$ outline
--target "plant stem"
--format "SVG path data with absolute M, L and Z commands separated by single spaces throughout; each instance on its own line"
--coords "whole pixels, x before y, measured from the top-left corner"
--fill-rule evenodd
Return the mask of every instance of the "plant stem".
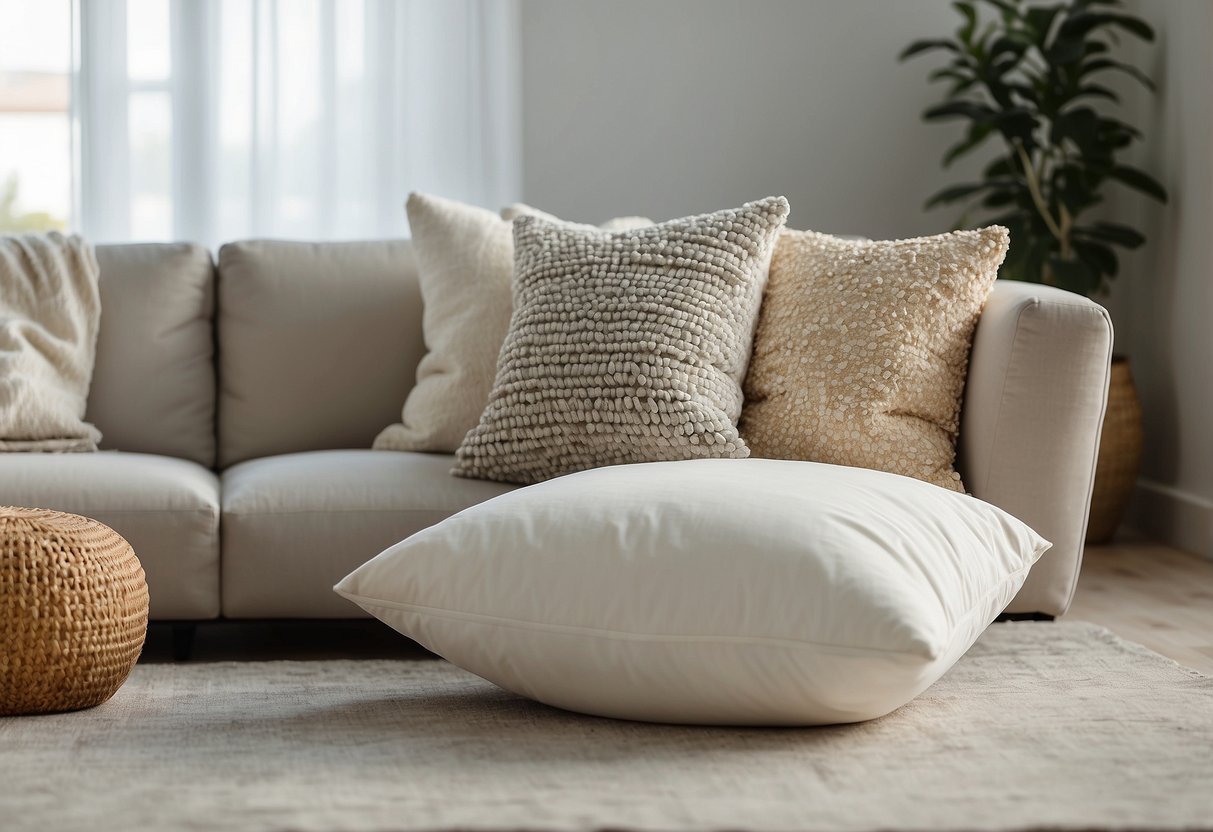
M 1061 245 L 1063 258 L 1068 255 L 1068 227 L 1064 231 L 1049 211 L 1040 186 L 1040 177 L 1022 143 L 1019 139 L 1014 139 L 1013 144 L 1018 154 L 1022 164 L 1028 188 L 1034 204 L 1049 230 Z M 1067 218 L 1063 207 L 1063 222 Z
M 1059 205 L 1060 219 L 1059 229 L 1061 236 L 1059 237 L 1060 245 L 1060 255 L 1063 260 L 1069 260 L 1071 257 L 1071 249 L 1069 237 L 1071 228 L 1073 223 L 1073 218 L 1069 211 L 1064 204 Z

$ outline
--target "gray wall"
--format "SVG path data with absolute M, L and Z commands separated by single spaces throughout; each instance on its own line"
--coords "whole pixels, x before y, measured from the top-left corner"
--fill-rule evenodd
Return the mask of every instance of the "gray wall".
M 1150 238 L 1142 251 L 1128 259 L 1109 301 L 1118 329 L 1118 347 L 1130 356 L 1143 401 L 1146 449 L 1133 514 L 1134 523 L 1152 536 L 1213 558 L 1213 92 L 1213 4 L 1205 0 L 1135 0 L 1132 7 L 1156 26 L 1160 39 L 1153 48 L 1134 48 L 1132 57 L 1158 82 L 1158 96 L 1134 91 L 1128 102 L 1133 121 L 1147 133 L 1134 161 L 1158 176 L 1170 192 L 1170 203 L 1163 207 L 1139 198 L 1124 197 L 1114 208 L 1123 220 L 1142 229 Z
M 936 187 L 956 179 L 944 177 L 937 164 L 954 129 L 923 125 L 917 116 L 938 94 L 925 84 L 931 57 L 900 64 L 895 57 L 910 40 L 955 28 L 956 14 L 945 0 L 799 0 L 525 0 L 522 6 L 523 199 L 569 219 L 596 221 L 610 216 L 641 213 L 659 219 L 722 208 L 770 194 L 785 194 L 792 204 L 792 227 L 897 238 L 947 230 L 955 217 L 949 210 L 923 215 L 920 205 Z
M 720 208 L 771 193 L 784 193 L 792 203 L 792 227 L 891 238 L 946 231 L 957 217 L 951 209 L 923 212 L 923 199 L 940 186 L 961 182 L 966 169 L 941 171 L 938 159 L 959 133 L 956 125 L 922 125 L 918 114 L 940 94 L 925 81 L 935 57 L 898 64 L 896 55 L 910 40 L 952 30 L 958 17 L 945 0 L 526 0 L 522 3 L 523 194 L 526 201 L 574 220 L 597 221 L 610 216 L 641 213 L 659 219 Z M 1128 117 L 1148 134 L 1134 160 L 1161 178 L 1173 194 L 1171 204 L 1162 209 L 1131 193 L 1114 193 L 1108 216 L 1141 227 L 1151 238 L 1145 250 L 1127 258 L 1109 304 L 1117 327 L 1118 349 L 1131 355 L 1145 405 L 1146 458 L 1133 516 L 1138 526 L 1176 545 L 1213 556 L 1213 148 L 1213 46 L 1213 3 L 1208 0 L 1130 0 L 1131 7 L 1159 28 L 1160 44 L 1127 53 L 1159 81 L 1160 95 L 1152 98 L 1125 84 Z

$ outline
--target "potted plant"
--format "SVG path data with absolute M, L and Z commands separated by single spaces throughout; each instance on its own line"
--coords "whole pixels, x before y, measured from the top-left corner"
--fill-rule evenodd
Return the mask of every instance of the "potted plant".
M 1009 228 L 1011 244 L 1001 275 L 1006 278 L 1045 283 L 1090 296 L 1104 292 L 1119 270 L 1118 249 L 1138 249 L 1146 238 L 1134 228 L 1090 215 L 1104 200 L 1107 188 L 1115 182 L 1165 203 L 1167 191 L 1150 175 L 1119 160 L 1124 152 L 1142 133 L 1114 116 L 1120 97 L 1101 81 L 1118 72 L 1153 91 L 1153 83 L 1138 68 L 1114 56 L 1113 48 L 1124 35 L 1151 42 L 1155 34 L 1147 22 L 1119 10 L 1119 0 L 1074 0 L 1050 4 L 1031 4 L 1018 0 L 979 0 L 953 3 L 961 19 L 954 37 L 915 41 L 902 52 L 901 60 L 928 53 L 943 53 L 948 62 L 931 73 L 930 80 L 947 84 L 944 100 L 922 113 L 925 121 L 956 119 L 965 123 L 965 134 L 943 155 L 944 167 L 995 140 L 999 154 L 983 168 L 980 180 L 946 187 L 927 200 L 927 207 L 959 203 L 968 206 L 958 226 L 998 223 Z M 1140 464 L 1141 416 L 1127 361 L 1119 355 L 1113 359 L 1112 382 L 1097 469 L 1087 541 L 1100 543 L 1111 537 L 1125 509 Z

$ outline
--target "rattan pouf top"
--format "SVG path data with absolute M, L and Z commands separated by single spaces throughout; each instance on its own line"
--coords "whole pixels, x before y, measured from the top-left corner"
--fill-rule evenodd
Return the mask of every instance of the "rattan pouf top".
M 125 681 L 142 650 L 148 620 L 148 593 L 143 570 L 129 543 L 109 527 L 85 517 L 47 510 L 0 507 L 0 715 L 55 712 L 96 706 L 110 698 Z

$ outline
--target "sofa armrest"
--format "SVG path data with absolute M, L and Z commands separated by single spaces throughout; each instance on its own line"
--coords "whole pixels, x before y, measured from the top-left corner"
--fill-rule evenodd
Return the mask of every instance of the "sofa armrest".
M 1107 396 L 1113 335 L 1110 317 L 1103 307 L 1079 295 L 1043 285 L 997 280 L 975 332 L 961 421 L 958 466 L 968 490 L 977 497 L 1009 511 L 1054 544 L 1038 562 L 1007 612 L 1060 615 L 1067 610 L 1076 584 L 1081 561 L 1099 440 Z

